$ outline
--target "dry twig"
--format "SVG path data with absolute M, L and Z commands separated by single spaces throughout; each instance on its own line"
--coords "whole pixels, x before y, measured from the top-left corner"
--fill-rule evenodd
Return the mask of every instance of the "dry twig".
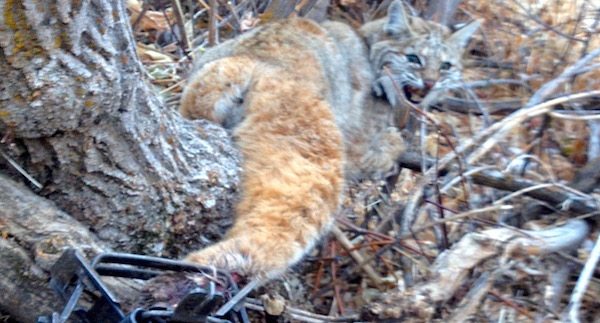
M 172 5 L 175 18 L 180 31 L 182 48 L 183 52 L 186 53 L 191 49 L 190 41 L 185 28 L 185 20 L 183 11 L 181 5 L 180 0 L 172 0 Z
M 463 175 L 472 179 L 473 183 L 511 192 L 525 190 L 524 195 L 543 201 L 547 202 L 552 205 L 560 205 L 569 200 L 569 209 L 578 213 L 589 213 L 596 212 L 599 207 L 594 199 L 587 195 L 574 195 L 565 190 L 561 187 L 556 186 L 552 186 L 542 190 L 527 190 L 540 184 L 533 181 L 516 177 L 506 173 L 484 167 L 480 168 L 478 172 L 467 172 Z M 406 153 L 398 159 L 399 166 L 417 171 L 420 171 L 420 156 L 412 153 Z
M 586 263 L 578 279 L 570 299 L 569 304 L 565 312 L 564 318 L 571 322 L 576 323 L 580 322 L 580 316 L 579 311 L 581 306 L 581 302 L 590 280 L 594 272 L 594 270 L 600 259 L 600 235 L 599 235 Z
M 352 243 L 340 229 L 337 225 L 334 225 L 332 232 L 336 238 L 340 243 L 346 250 L 355 261 L 357 264 L 361 264 L 360 269 L 362 269 L 369 278 L 374 284 L 375 286 L 379 287 L 383 287 L 383 280 L 379 274 L 367 263 L 364 262 L 364 258 L 358 250 L 354 247 Z
M 218 37 L 217 22 L 217 9 L 218 9 L 216 0 L 209 0 L 209 21 L 208 42 L 210 47 L 215 46 L 218 40 L 217 37 Z

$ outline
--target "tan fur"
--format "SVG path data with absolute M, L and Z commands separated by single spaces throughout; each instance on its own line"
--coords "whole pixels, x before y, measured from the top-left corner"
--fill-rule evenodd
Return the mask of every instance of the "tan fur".
M 327 230 L 337 209 L 346 180 L 367 176 L 377 176 L 389 171 L 404 148 L 402 138 L 394 122 L 394 109 L 382 95 L 393 101 L 390 88 L 381 85 L 383 62 L 374 57 L 373 49 L 383 40 L 396 42 L 398 37 L 407 38 L 409 34 L 383 36 L 385 27 L 397 27 L 392 18 L 365 25 L 362 37 L 347 25 L 334 22 L 317 23 L 299 18 L 291 18 L 263 26 L 211 49 L 201 57 L 198 66 L 183 94 L 180 111 L 184 117 L 209 119 L 230 128 L 243 155 L 242 197 L 236 209 L 237 217 L 233 226 L 224 240 L 212 246 L 190 254 L 186 260 L 239 272 L 243 274 L 268 278 L 279 275 L 303 256 Z M 398 13 L 400 1 L 395 1 L 389 13 Z M 433 24 L 414 18 L 412 24 Z M 372 96 L 373 88 L 381 97 Z

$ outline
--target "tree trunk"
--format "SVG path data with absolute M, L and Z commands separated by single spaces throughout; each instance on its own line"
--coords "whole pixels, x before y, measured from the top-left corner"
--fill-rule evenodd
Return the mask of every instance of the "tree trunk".
M 92 255 L 107 249 L 87 229 L 71 217 L 58 209 L 53 203 L 32 193 L 28 188 L 0 174 L 0 203 L 1 209 L 0 230 L 6 238 L 0 240 L 0 291 L 0 308 L 11 313 L 15 317 L 24 322 L 34 322 L 37 314 L 50 313 L 59 305 L 58 298 L 48 286 L 46 273 L 60 255 L 62 249 L 69 246 L 78 246 L 86 255 Z
M 0 128 L 0 136 L 4 138 L 0 150 L 8 154 L 44 187 L 36 193 L 51 200 L 81 224 L 80 230 L 90 230 L 86 234 L 98 244 L 114 250 L 175 257 L 219 238 L 230 223 L 239 174 L 239 156 L 228 135 L 222 128 L 203 121 L 192 122 L 182 119 L 177 112 L 164 108 L 145 80 L 145 73 L 137 57 L 125 7 L 120 0 L 0 0 Z M 49 266 L 39 264 L 35 244 L 27 234 L 10 232 L 18 227 L 5 224 L 29 213 L 44 218 L 47 214 L 28 211 L 25 204 L 0 208 L 0 231 L 9 238 L 0 245 L 2 252 L 13 248 L 27 266 L 38 266 L 44 270 Z M 19 196 L 27 193 L 5 177 L 0 177 L 3 189 L 14 191 Z M 0 156 L 0 170 L 17 178 L 17 174 Z M 7 205 L 15 195 L 0 194 L 0 205 Z M 0 298 L 0 309 L 11 311 L 12 303 Z M 82 247 L 80 240 L 73 239 L 60 247 L 73 246 Z M 17 278 L 25 282 L 35 282 L 25 272 Z M 46 217 L 47 224 L 53 223 L 52 217 Z M 71 226 L 79 225 L 69 217 Z M 0 267 L 3 276 L 7 268 Z

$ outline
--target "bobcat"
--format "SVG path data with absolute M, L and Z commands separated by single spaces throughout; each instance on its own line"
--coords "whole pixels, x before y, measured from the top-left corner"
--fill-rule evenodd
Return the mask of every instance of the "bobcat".
M 396 0 L 390 6 L 386 17 L 366 24 L 358 32 L 343 23 L 327 21 L 321 24 L 303 18 L 291 18 L 264 25 L 213 48 L 200 57 L 197 70 L 192 76 L 183 93 L 180 111 L 185 118 L 206 118 L 231 129 L 243 157 L 241 199 L 236 208 L 236 221 L 223 241 L 188 255 L 186 260 L 204 265 L 209 265 L 258 278 L 274 278 L 300 259 L 327 231 L 339 206 L 342 192 L 347 181 L 367 176 L 380 176 L 392 168 L 405 147 L 394 117 L 399 105 L 396 88 L 397 83 L 407 98 L 414 101 L 438 92 L 447 84 L 460 79 L 462 49 L 479 26 L 476 21 L 454 33 L 438 24 L 407 15 L 400 0 Z

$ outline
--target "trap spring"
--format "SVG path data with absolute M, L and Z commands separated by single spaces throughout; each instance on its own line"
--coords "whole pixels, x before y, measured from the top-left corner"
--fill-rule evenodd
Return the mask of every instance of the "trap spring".
M 51 269 L 50 285 L 66 301 L 62 311 L 39 317 L 37 323 L 91 322 L 122 323 L 155 323 L 170 322 L 191 323 L 204 322 L 227 323 L 248 323 L 249 319 L 242 303 L 244 297 L 255 284 L 250 284 L 240 292 L 236 283 L 227 272 L 183 262 L 155 257 L 118 253 L 105 253 L 98 256 L 89 264 L 76 249 L 69 249 L 63 253 Z M 101 280 L 101 276 L 148 280 L 164 273 L 182 272 L 194 275 L 200 274 L 210 278 L 205 286 L 195 288 L 184 296 L 175 307 L 159 306 L 148 308 L 135 308 L 129 313 L 125 313 L 119 301 Z

